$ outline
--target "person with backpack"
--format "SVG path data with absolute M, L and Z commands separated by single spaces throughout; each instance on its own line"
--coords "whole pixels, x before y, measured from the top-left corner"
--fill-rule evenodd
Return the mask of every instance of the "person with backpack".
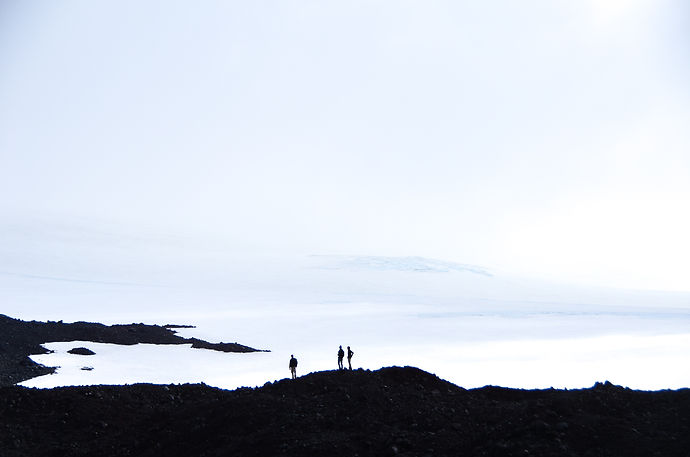
M 289 366 L 292 378 L 293 379 L 297 378 L 296 377 L 296 370 L 298 363 L 297 359 L 292 354 L 290 359 Z

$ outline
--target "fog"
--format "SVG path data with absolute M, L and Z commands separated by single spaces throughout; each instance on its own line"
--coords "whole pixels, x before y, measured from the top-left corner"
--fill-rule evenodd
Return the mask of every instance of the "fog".
M 272 350 L 271 368 L 290 351 L 303 351 L 306 367 L 327 368 L 327 348 L 350 339 L 368 368 L 405 360 L 469 383 L 580 385 L 606 375 L 602 367 L 620 365 L 621 382 L 643 386 L 672 385 L 674 365 L 688 361 L 677 348 L 686 348 L 690 258 L 690 130 L 688 5 L 677 0 L 488 2 L 262 2 L 208 1 L 192 6 L 185 1 L 2 2 L 0 15 L 0 312 L 20 318 L 198 324 L 197 332 Z M 489 368 L 468 381 L 469 352 L 488 355 L 502 352 L 505 367 L 523 363 L 531 379 L 501 377 L 518 370 Z M 602 362 L 550 379 L 546 367 L 577 346 L 582 359 Z M 641 347 L 656 348 L 644 363 L 668 361 L 653 370 L 661 378 L 647 381 L 633 368 Z M 521 356 L 545 344 L 555 350 L 532 364 Z M 250 381 L 279 376 L 263 366 Z M 602 344 L 622 350 L 597 358 Z M 335 331 L 344 318 L 354 333 Z
M 124 346 L 75 342 L 45 344 L 54 353 L 33 357 L 47 366 L 60 366 L 58 373 L 26 381 L 23 385 L 41 387 L 80 384 L 114 384 L 138 382 L 201 382 L 225 388 L 259 385 L 286 377 L 288 356 L 295 354 L 300 361 L 300 374 L 333 368 L 338 345 L 351 345 L 355 351 L 354 366 L 370 369 L 393 365 L 415 365 L 468 388 L 491 384 L 515 387 L 586 387 L 603 380 L 641 389 L 675 388 L 690 385 L 686 368 L 690 348 L 688 294 L 586 287 L 517 277 L 481 266 L 415 256 L 297 255 L 278 254 L 250 255 L 176 239 L 130 238 L 86 231 L 74 238 L 56 236 L 51 243 L 35 244 L 28 250 L 27 232 L 14 233 L 24 246 L 7 265 L 12 272 L 0 272 L 0 296 L 5 314 L 24 319 L 77 321 L 82 320 L 109 323 L 191 324 L 197 328 L 180 330 L 181 335 L 216 342 L 237 342 L 271 352 L 252 354 L 227 354 L 189 348 L 148 345 Z M 98 355 L 86 357 L 68 354 L 69 348 L 87 346 Z
M 684 2 L 634 0 L 622 2 L 486 2 L 349 2 L 340 6 L 313 2 L 208 2 L 192 7 L 184 2 L 4 2 L 0 32 L 0 205 L 4 223 L 42 224 L 41 218 L 71 226 L 94 225 L 119 232 L 185 235 L 248 251 L 369 255 L 421 256 L 505 268 L 517 274 L 614 287 L 687 290 L 690 221 L 686 208 L 690 195 L 688 73 L 687 6 Z

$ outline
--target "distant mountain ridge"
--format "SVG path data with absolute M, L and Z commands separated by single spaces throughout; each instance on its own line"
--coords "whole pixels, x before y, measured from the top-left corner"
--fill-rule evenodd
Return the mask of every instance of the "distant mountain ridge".
M 467 272 L 489 277 L 493 277 L 492 273 L 483 267 L 415 256 L 403 256 L 399 257 L 389 256 L 359 256 L 337 255 L 313 255 L 309 257 L 320 261 L 318 268 L 322 269 L 335 270 L 390 271 L 420 272 L 431 273 Z

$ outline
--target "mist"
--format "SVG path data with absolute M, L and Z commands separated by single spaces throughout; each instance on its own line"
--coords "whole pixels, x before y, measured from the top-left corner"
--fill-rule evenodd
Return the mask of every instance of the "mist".
M 7 4 L 0 39 L 0 53 L 6 66 L 0 77 L 0 166 L 3 223 L 40 224 L 36 219 L 78 228 L 83 225 L 128 233 L 153 233 L 190 236 L 254 252 L 287 251 L 300 254 L 417 255 L 504 268 L 520 274 L 619 287 L 689 290 L 687 264 L 679 260 L 690 255 L 690 221 L 684 208 L 689 196 L 687 44 L 676 39 L 682 32 L 682 4 L 637 1 L 608 6 L 595 3 L 538 2 L 530 5 L 435 2 L 429 5 L 354 2 L 347 5 L 211 2 L 190 9 L 183 3 L 139 2 Z
M 277 352 L 303 350 L 313 370 L 329 366 L 319 347 L 349 338 L 369 349 L 368 367 L 397 363 L 401 350 L 413 362 L 458 380 L 473 359 L 468 344 L 489 345 L 476 350 L 498 363 L 476 373 L 472 383 L 581 385 L 594 380 L 608 362 L 627 360 L 614 375 L 631 385 L 661 387 L 677 364 L 684 365 L 690 286 L 690 212 L 690 102 L 686 3 L 678 1 L 562 2 L 350 2 L 340 5 L 317 2 L 205 2 L 192 8 L 186 2 L 5 2 L 0 9 L 0 292 L 4 314 L 28 319 L 165 322 L 190 323 L 210 339 L 232 338 Z M 530 379 L 502 378 L 501 363 L 514 364 L 512 346 L 525 356 L 544 344 L 580 353 L 582 377 L 546 377 L 559 351 L 545 359 L 531 358 Z M 642 344 L 668 356 L 655 379 L 636 380 L 630 355 Z M 263 366 L 241 379 L 251 382 L 280 375 Z M 239 370 L 231 368 L 218 384 L 235 387 Z M 600 343 L 621 349 L 596 356 Z M 307 326 L 313 334 L 293 335 L 290 330 Z

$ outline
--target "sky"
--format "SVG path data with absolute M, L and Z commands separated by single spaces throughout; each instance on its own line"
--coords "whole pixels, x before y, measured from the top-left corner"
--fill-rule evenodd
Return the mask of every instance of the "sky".
M 385 1 L 201 1 L 1 1 L 0 8 L 0 226 L 5 254 L 18 243 L 37 245 L 60 234 L 108 233 L 162 241 L 175 236 L 250 253 L 422 256 L 505 270 L 517 275 L 611 287 L 690 291 L 690 61 L 690 6 L 683 0 Z

